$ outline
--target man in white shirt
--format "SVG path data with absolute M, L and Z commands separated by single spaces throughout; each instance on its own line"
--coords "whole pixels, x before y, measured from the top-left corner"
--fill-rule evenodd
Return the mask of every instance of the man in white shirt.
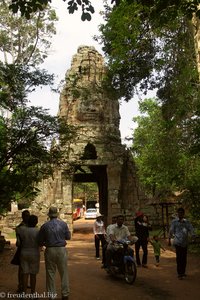
M 106 264 L 108 269 L 111 265 L 111 262 L 113 254 L 116 251 L 115 242 L 121 240 L 128 240 L 132 242 L 133 242 L 133 240 L 129 231 L 128 227 L 123 224 L 124 222 L 124 216 L 121 214 L 120 213 L 117 217 L 116 222 L 111 228 L 109 235 L 110 240 L 106 251 Z M 133 255 L 133 251 L 130 247 L 130 255 L 134 256 Z

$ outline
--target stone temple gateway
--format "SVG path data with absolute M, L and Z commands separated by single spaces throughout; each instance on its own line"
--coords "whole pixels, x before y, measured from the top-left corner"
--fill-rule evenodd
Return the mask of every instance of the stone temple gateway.
M 54 204 L 59 207 L 61 218 L 66 219 L 73 230 L 72 210 L 73 190 L 73 184 L 76 182 L 96 182 L 99 190 L 99 210 L 104 216 L 105 222 L 110 222 L 112 214 L 120 212 L 125 213 L 127 217 L 127 221 L 135 215 L 135 211 L 140 207 L 140 198 L 134 163 L 129 152 L 121 142 L 119 127 L 120 118 L 119 111 L 119 103 L 103 85 L 103 81 L 106 71 L 103 57 L 96 51 L 94 47 L 80 46 L 77 52 L 72 59 L 71 68 L 66 72 L 65 84 L 60 96 L 59 111 L 59 115 L 66 118 L 69 125 L 73 125 L 75 129 L 74 137 L 66 147 L 66 156 L 71 169 L 55 171 L 54 178 L 46 180 L 41 183 L 41 193 L 33 204 L 33 210 L 40 206 L 40 212 L 46 214 L 48 207 Z

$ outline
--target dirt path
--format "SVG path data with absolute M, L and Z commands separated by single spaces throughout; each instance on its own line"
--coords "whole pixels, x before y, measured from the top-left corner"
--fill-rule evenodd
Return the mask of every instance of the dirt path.
M 76 222 L 75 233 L 72 240 L 68 242 L 69 265 L 70 287 L 71 291 L 70 300 L 133 300 L 137 299 L 146 300 L 168 300 L 179 299 L 184 300 L 189 299 L 194 300 L 198 300 L 200 296 L 200 257 L 189 255 L 188 258 L 187 272 L 188 276 L 183 281 L 177 279 L 176 272 L 175 253 L 168 248 L 167 252 L 162 253 L 160 267 L 155 267 L 153 254 L 151 246 L 149 246 L 148 269 L 138 268 L 138 275 L 134 285 L 128 285 L 122 280 L 111 278 L 101 267 L 101 261 L 96 261 L 94 255 L 94 247 L 93 236 L 91 226 L 94 221 L 89 221 L 80 220 Z M 16 291 L 17 283 L 17 267 L 9 264 L 14 252 L 14 243 L 11 250 L 5 249 L 3 253 L 0 253 L 0 299 L 17 299 Z M 41 257 L 40 272 L 37 277 L 37 292 L 41 295 L 40 299 L 45 299 L 45 279 L 44 258 L 42 252 Z M 58 290 L 59 292 L 59 277 L 57 281 Z M 84 229 L 80 228 L 84 225 Z

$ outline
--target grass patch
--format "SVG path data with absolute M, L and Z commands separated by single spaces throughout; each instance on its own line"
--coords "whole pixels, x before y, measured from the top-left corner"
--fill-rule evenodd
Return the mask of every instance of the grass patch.
M 193 245 L 189 245 L 188 250 L 188 252 L 193 254 L 200 255 L 200 245 L 199 244 L 195 244 Z
M 160 238 L 164 238 L 164 233 L 162 228 L 157 228 L 159 229 L 156 229 L 149 231 L 149 235 L 150 237 L 157 236 Z M 166 237 L 167 239 L 168 237 L 168 232 L 165 233 Z
M 9 233 L 6 234 L 8 240 L 9 239 L 15 239 L 16 238 L 16 234 L 14 230 L 13 232 Z

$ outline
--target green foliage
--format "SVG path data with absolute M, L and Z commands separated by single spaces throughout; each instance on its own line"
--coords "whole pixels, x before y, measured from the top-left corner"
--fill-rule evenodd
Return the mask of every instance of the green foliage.
M 184 187 L 185 189 L 182 197 L 184 205 L 188 206 L 193 217 L 194 221 L 196 227 L 200 228 L 200 221 L 199 223 L 200 217 L 200 200 L 199 202 L 200 196 L 200 159 L 199 155 L 193 155 L 188 157 L 185 163 L 185 171 L 186 169 L 184 180 Z
M 187 17 L 187 18 L 191 19 L 194 13 L 198 16 L 200 16 L 199 1 L 200 0 L 127 0 L 128 3 L 133 2 L 138 2 L 149 9 L 151 13 L 151 18 L 154 19 L 156 18 L 159 19 L 159 23 L 165 23 L 171 21 L 172 21 L 176 18 L 179 13 L 179 11 Z M 118 0 L 118 3 L 122 1 Z
M 179 9 L 183 11 L 185 15 L 191 18 L 192 14 L 195 13 L 200 17 L 200 11 L 198 7 L 199 0 L 165 0 L 111 0 L 110 3 L 119 6 L 121 3 L 126 2 L 130 4 L 133 3 L 138 3 L 147 7 L 152 13 L 152 17 L 157 16 L 164 20 L 169 18 L 170 15 L 172 20 L 175 18 Z M 31 13 L 38 10 L 42 11 L 52 0 L 12 0 L 12 4 L 10 5 L 10 9 L 16 14 L 20 9 L 21 14 L 28 19 L 31 17 Z M 70 15 L 72 14 L 81 7 L 82 13 L 81 17 L 82 21 L 88 20 L 89 21 L 91 20 L 91 16 L 94 12 L 94 8 L 90 0 L 71 0 L 67 2 L 68 6 L 67 8 Z M 167 10 L 167 16 L 165 15 Z M 65 2 L 67 0 L 62 0 Z M 170 9 L 170 14 L 169 13 Z
M 97 200 L 98 198 L 98 188 L 96 183 L 89 182 L 87 183 L 75 183 L 73 187 L 73 192 L 74 198 L 81 198 L 85 200 L 85 201 L 90 200 Z
M 32 69 L 29 66 L 4 64 L 0 63 L 0 108 L 1 112 L 0 119 L 0 210 L 8 208 L 11 200 L 19 201 L 22 199 L 28 201 L 32 200 L 38 193 L 37 185 L 39 181 L 52 175 L 55 168 L 66 165 L 64 146 L 71 137 L 72 129 L 67 126 L 66 120 L 51 116 L 48 112 L 40 107 L 27 107 L 28 94 L 34 90 L 36 86 L 47 85 L 51 85 L 53 80 L 53 76 L 48 74 L 44 70 Z
M 133 139 L 133 146 L 132 148 L 137 166 L 140 179 L 147 193 L 152 197 L 160 197 L 171 191 L 176 189 L 181 173 L 181 167 L 179 162 L 182 156 L 178 148 L 179 131 L 174 129 L 168 130 L 170 124 L 163 119 L 161 107 L 154 99 L 146 99 L 145 101 L 140 103 L 140 108 L 141 116 L 134 118 L 134 120 L 138 125 L 134 132 Z M 173 143 L 175 139 L 177 143 Z
M 0 150 L 0 202 L 3 207 L 9 203 L 11 198 L 17 200 L 20 198 L 32 197 L 36 195 L 37 191 L 35 188 L 37 183 L 43 178 L 47 177 L 53 174 L 54 168 L 66 163 L 64 159 L 64 152 L 58 147 L 51 147 L 54 140 L 58 140 L 61 133 L 62 137 L 62 141 L 64 142 L 70 138 L 70 129 L 65 125 L 60 126 L 63 121 L 58 119 L 57 117 L 50 116 L 44 109 L 36 107 L 29 107 L 23 106 L 19 108 L 15 108 L 10 118 L 0 117 L 0 133 L 1 137 Z
M 190 77 L 190 72 L 193 77 L 195 71 L 197 74 L 194 46 L 194 40 L 191 29 L 191 24 L 186 17 L 186 13 L 182 7 L 176 6 L 165 6 L 163 1 L 151 1 L 149 4 L 144 1 L 120 1 L 120 4 L 112 10 L 107 4 L 104 15 L 106 23 L 100 26 L 101 35 L 95 38 L 103 44 L 103 49 L 107 58 L 110 81 L 118 93 L 119 97 L 124 97 L 127 101 L 131 99 L 139 87 L 144 94 L 150 89 L 158 89 L 160 99 L 165 97 L 162 93 L 170 93 L 169 85 L 176 82 L 177 78 L 179 83 L 181 78 L 184 82 L 183 75 Z M 153 14 L 154 9 L 159 11 L 159 9 L 165 12 L 165 20 L 162 19 L 163 14 Z M 191 63 L 189 67 L 187 63 L 184 73 L 183 70 L 185 60 Z M 172 8 L 177 14 L 171 14 Z M 190 78 L 188 82 L 192 85 Z M 162 3 L 164 6 L 158 6 Z M 179 75 L 181 68 L 181 77 Z M 173 22 L 171 18 L 173 15 Z
M 157 95 L 159 100 L 152 103 L 147 100 L 141 104 L 140 110 L 143 115 L 136 119 L 138 126 L 134 134 L 134 140 L 133 149 L 136 149 L 136 159 L 138 166 L 140 177 L 144 187 L 149 194 L 161 200 L 164 195 L 164 200 L 172 192 L 178 191 L 183 193 L 183 201 L 185 205 L 189 207 L 194 218 L 199 218 L 199 186 L 197 183 L 199 179 L 199 155 L 200 151 L 199 142 L 200 138 L 199 131 L 199 113 L 200 95 L 199 82 L 194 53 L 193 42 L 193 38 L 190 32 L 187 22 L 181 17 L 178 22 L 174 22 L 172 26 L 168 26 L 167 29 L 157 32 L 157 36 L 160 36 L 161 46 L 159 44 L 159 58 L 156 70 L 160 68 L 162 76 L 159 76 Z
M 14 110 L 16 106 L 24 104 L 28 101 L 27 97 L 28 93 L 33 92 L 38 86 L 42 86 L 47 85 L 52 86 L 54 79 L 54 75 L 48 74 L 46 70 L 42 70 L 33 68 L 27 65 L 11 64 L 4 64 L 0 61 L 0 105 L 1 107 L 10 111 Z
M 10 5 L 10 9 L 15 13 L 16 13 L 20 10 L 22 16 L 24 16 L 28 19 L 30 19 L 33 12 L 39 11 L 43 11 L 51 1 L 52 0 L 36 0 L 38 1 L 32 0 L 12 0 L 12 4 Z M 69 14 L 72 14 L 80 8 L 82 11 L 81 20 L 83 21 L 87 20 L 90 21 L 91 19 L 91 15 L 95 12 L 94 8 L 91 4 L 91 1 L 87 0 L 69 0 L 71 1 L 67 1 L 67 3 L 68 7 L 67 7 Z M 63 0 L 64 2 L 67 0 Z
M 35 197 L 38 192 L 37 185 L 40 180 L 53 174 L 54 168 L 66 165 L 64 146 L 71 137 L 72 131 L 67 125 L 66 120 L 51 116 L 48 112 L 40 107 L 34 107 L 28 106 L 28 99 L 29 93 L 33 92 L 36 87 L 47 85 L 52 86 L 54 77 L 45 70 L 39 69 L 38 64 L 42 63 L 47 55 L 47 49 L 50 45 L 49 38 L 55 33 L 54 22 L 56 19 L 55 13 L 47 7 L 45 11 L 41 13 L 32 15 L 32 19 L 28 21 L 24 17 L 12 16 L 7 7 L 8 2 L 7 0 L 0 3 L 1 18 L 0 27 L 0 51 L 4 54 L 4 58 L 5 63 L 0 62 L 0 211 L 8 209 L 10 205 L 10 200 L 22 201 L 28 203 Z
M 100 32 L 103 34 L 99 37 L 95 37 L 98 41 L 99 39 L 103 45 L 103 49 L 107 57 L 108 65 L 109 69 L 108 76 L 114 88 L 117 92 L 119 97 L 125 97 L 125 100 L 129 100 L 133 95 L 137 84 L 140 83 L 142 88 L 147 88 L 147 80 L 153 70 L 154 66 L 155 49 L 154 44 L 154 38 L 152 35 L 151 29 L 148 22 L 148 18 L 144 19 L 141 15 L 142 6 L 135 2 L 128 5 L 124 0 L 117 9 L 111 10 L 107 5 L 105 16 L 106 23 L 100 26 Z
M 174 120 L 166 120 L 162 112 L 162 107 L 156 99 L 145 99 L 140 105 L 141 116 L 137 117 L 134 120 L 138 123 L 138 127 L 135 130 L 133 136 L 133 144 L 132 148 L 137 167 L 140 180 L 145 191 L 150 197 L 154 197 L 160 200 L 166 199 L 170 195 L 176 191 L 181 192 L 183 205 L 189 208 L 192 215 L 195 220 L 199 219 L 200 215 L 199 213 L 200 209 L 199 202 L 200 192 L 200 161 L 199 152 L 198 154 L 191 152 L 192 145 L 194 141 L 190 136 L 194 126 L 183 126 L 174 124 Z
M 12 13 L 17 13 L 19 9 L 20 11 L 22 16 L 24 16 L 28 19 L 30 18 L 31 14 L 32 13 L 37 11 L 38 10 L 42 11 L 43 10 L 45 9 L 49 2 L 51 2 L 51 0 L 36 0 L 38 1 L 33 0 L 29 1 L 19 0 L 12 0 L 12 4 L 10 5 L 10 9 L 14 12 Z
M 4 0 L 0 5 L 0 12 L 1 16 L 0 25 L 0 51 L 3 52 L 5 63 L 22 64 L 37 65 L 43 62 L 46 57 L 51 44 L 50 39 L 56 32 L 55 27 L 55 23 L 57 19 L 55 11 L 48 6 L 45 6 L 45 9 L 41 12 L 33 12 L 30 20 L 28 20 L 24 17 L 19 16 L 19 14 L 13 14 L 9 9 L 9 0 Z

